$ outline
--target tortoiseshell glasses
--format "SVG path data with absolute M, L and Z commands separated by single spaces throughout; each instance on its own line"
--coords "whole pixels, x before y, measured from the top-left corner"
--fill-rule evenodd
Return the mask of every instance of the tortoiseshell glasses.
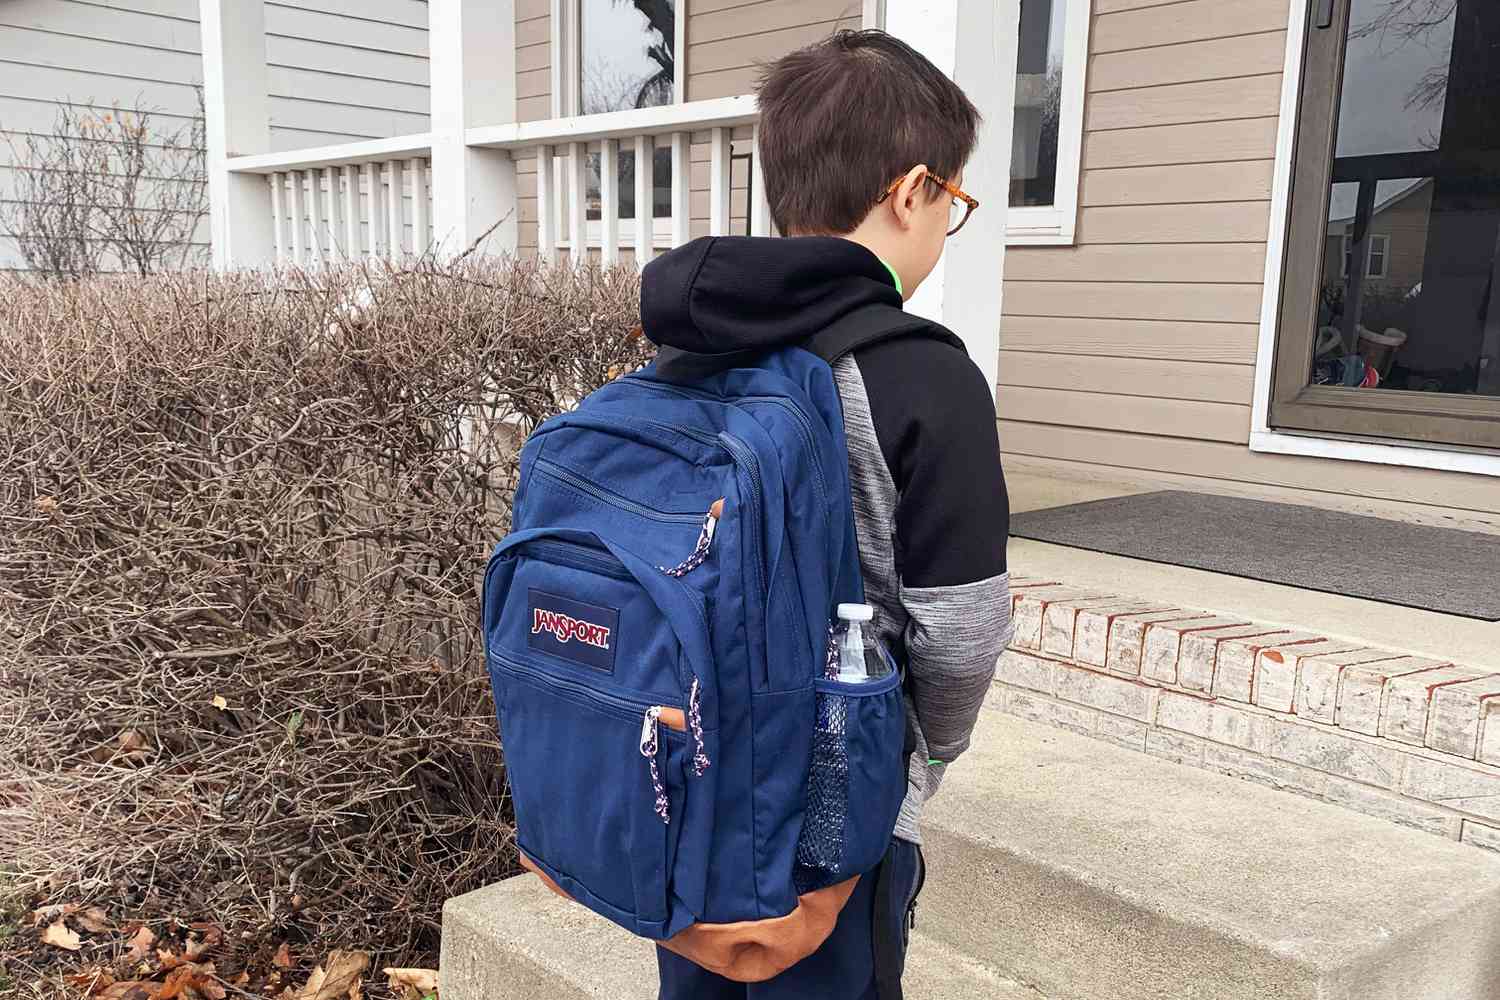
M 950 226 L 945 235 L 952 236 L 962 228 L 979 205 L 979 201 L 968 194 L 951 181 L 929 172 L 923 179 L 936 184 L 950 195 L 952 199 L 949 218 Z M 896 191 L 905 179 L 905 175 L 894 180 L 876 202 L 882 202 Z

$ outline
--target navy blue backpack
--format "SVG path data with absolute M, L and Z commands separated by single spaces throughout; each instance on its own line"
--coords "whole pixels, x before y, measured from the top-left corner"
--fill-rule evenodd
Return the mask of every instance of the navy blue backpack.
M 933 328 L 888 306 L 855 312 L 802 346 L 742 357 L 663 351 L 652 365 L 593 392 L 577 409 L 543 423 L 524 446 L 513 528 L 490 558 L 484 583 L 483 629 L 521 853 L 574 899 L 638 935 L 662 940 L 695 923 L 727 923 L 785 916 L 801 894 L 873 870 L 885 854 L 906 789 L 904 705 L 899 671 L 860 685 L 829 680 L 830 621 L 837 603 L 863 601 L 841 407 L 829 363 L 865 343 Z

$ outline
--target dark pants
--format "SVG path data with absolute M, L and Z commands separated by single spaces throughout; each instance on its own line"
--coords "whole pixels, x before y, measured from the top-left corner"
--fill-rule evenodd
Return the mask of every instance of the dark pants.
M 862 878 L 839 917 L 832 934 L 817 951 L 770 981 L 749 984 L 735 982 L 709 972 L 666 949 L 657 948 L 661 1000 L 902 1000 L 900 984 L 912 915 L 926 870 L 918 846 L 894 839 L 879 869 Z

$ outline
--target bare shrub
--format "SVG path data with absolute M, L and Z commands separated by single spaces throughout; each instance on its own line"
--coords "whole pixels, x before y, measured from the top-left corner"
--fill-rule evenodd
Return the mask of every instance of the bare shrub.
M 204 120 L 200 90 L 198 115 L 176 128 L 161 124 L 157 113 L 141 102 L 100 111 L 91 105 L 60 102 L 50 135 L 0 131 L 10 155 L 17 190 L 12 200 L 0 206 L 0 223 L 11 233 L 28 267 L 48 276 L 71 278 L 113 269 L 142 274 L 206 264 L 204 244 L 194 241 L 208 209 Z
M 633 270 L 555 269 L 471 259 L 453 265 L 217 276 L 197 273 L 63 283 L 0 279 L 0 784 L 0 852 L 24 887 L 47 898 L 220 923 L 237 954 L 218 962 L 231 972 L 288 939 L 309 951 L 347 945 L 375 952 L 375 967 L 432 958 L 443 899 L 507 875 L 514 861 L 498 742 L 478 631 L 478 591 L 489 548 L 507 529 L 517 443 L 540 420 L 645 359 Z

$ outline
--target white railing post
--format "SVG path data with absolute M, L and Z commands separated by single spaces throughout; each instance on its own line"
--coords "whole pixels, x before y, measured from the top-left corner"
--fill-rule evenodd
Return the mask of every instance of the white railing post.
M 918 50 L 962 86 L 983 116 L 977 147 L 962 176 L 967 190 L 995 192 L 956 236 L 949 239 L 939 263 L 906 308 L 939 321 L 963 337 L 970 355 L 985 374 L 993 394 L 997 380 L 1005 235 L 1005 199 L 1009 186 L 1020 0 L 930 0 L 921 4 L 896 3 L 884 6 L 885 29 Z
M 750 196 L 750 227 L 752 236 L 764 237 L 771 235 L 771 225 L 769 205 L 764 184 L 764 173 L 760 147 L 760 126 L 758 121 L 753 128 L 751 169 L 752 173 L 752 180 Z
M 601 141 L 600 166 L 601 261 L 606 267 L 615 264 L 619 261 L 619 205 L 618 140 L 605 139 Z
M 643 267 L 651 260 L 654 250 L 654 143 L 651 136 L 642 134 L 634 137 L 635 229 L 635 254 L 637 267 Z
M 385 219 L 387 226 L 387 242 L 388 258 L 393 262 L 399 261 L 404 254 L 404 214 L 403 210 L 404 196 L 401 162 L 397 160 L 389 160 L 384 165 L 384 172 L 387 179 L 385 190 Z
M 555 263 L 558 238 L 558 222 L 556 188 L 560 185 L 556 175 L 554 150 L 549 144 L 537 147 L 536 158 L 537 184 L 537 242 L 539 259 L 547 263 Z
M 710 133 L 710 235 L 717 236 L 729 235 L 731 214 L 732 164 L 732 129 L 715 126 Z
M 453 254 L 463 253 L 494 226 L 486 246 L 504 252 L 515 252 L 519 237 L 519 215 L 514 164 L 507 151 L 467 146 L 466 129 L 482 125 L 507 124 L 515 121 L 515 0 L 429 0 L 429 32 L 432 145 L 432 237 L 442 252 Z
M 690 136 L 687 132 L 674 132 L 671 136 L 672 166 L 671 183 L 671 239 L 673 248 L 684 245 L 690 238 Z
M 570 262 L 574 267 L 586 263 L 588 250 L 586 218 L 587 176 L 587 144 L 582 142 L 569 143 L 567 182 L 565 188 L 568 207 L 568 218 L 570 249 Z
M 213 264 L 217 268 L 263 265 L 275 260 L 276 246 L 270 188 L 263 176 L 235 174 L 228 169 L 228 157 L 269 152 L 270 139 L 263 0 L 199 0 L 203 65 L 206 154 L 210 207 L 210 228 Z

